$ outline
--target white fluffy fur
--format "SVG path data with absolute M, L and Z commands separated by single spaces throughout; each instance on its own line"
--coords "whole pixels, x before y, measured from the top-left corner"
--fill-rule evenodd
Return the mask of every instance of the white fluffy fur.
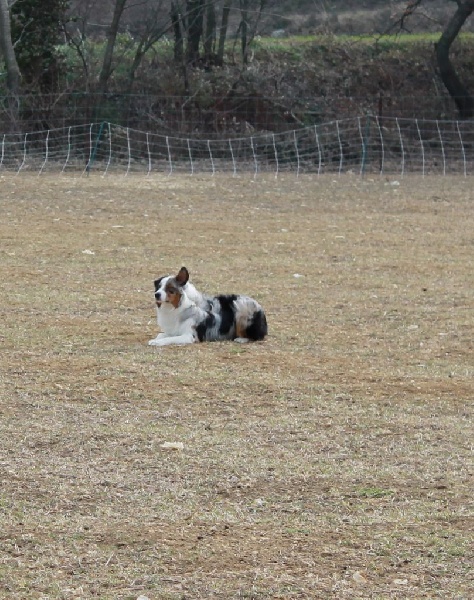
M 191 299 L 193 297 L 199 301 L 200 295 L 191 283 L 186 284 L 186 291 L 183 295 L 179 307 L 175 308 L 170 304 L 164 301 L 157 311 L 157 318 L 158 324 L 162 332 L 157 335 L 157 337 L 149 341 L 149 345 L 163 346 L 168 345 L 176 345 L 190 344 L 198 341 L 195 330 L 195 325 L 196 321 L 204 311 L 197 306 L 196 302 Z M 189 288 L 190 296 L 187 293 Z

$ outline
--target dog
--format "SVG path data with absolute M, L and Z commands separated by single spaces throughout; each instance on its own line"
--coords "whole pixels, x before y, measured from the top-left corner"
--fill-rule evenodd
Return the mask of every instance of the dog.
M 149 341 L 149 345 L 158 346 L 191 344 L 197 342 L 231 340 L 241 343 L 263 340 L 267 334 L 267 324 L 265 312 L 257 301 L 247 296 L 234 294 L 210 296 L 203 295 L 190 283 L 188 270 L 183 266 L 176 276 L 164 276 L 154 281 L 158 324 L 161 330 L 157 337 Z

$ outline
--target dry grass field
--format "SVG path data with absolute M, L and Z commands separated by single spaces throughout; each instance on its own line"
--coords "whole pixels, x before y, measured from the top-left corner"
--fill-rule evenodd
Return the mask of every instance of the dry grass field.
M 7 599 L 216 599 L 439 598 L 466 599 L 474 597 L 473 543 L 474 219 L 472 180 L 408 177 L 400 181 L 346 177 L 176 177 L 11 175 L 0 177 L 0 312 L 0 597 Z M 267 310 L 270 334 L 266 342 L 254 344 L 214 343 L 158 349 L 146 344 L 157 333 L 152 280 L 186 264 L 197 287 L 206 292 L 241 292 L 255 296 Z M 182 443 L 182 450 L 163 447 L 166 443 Z

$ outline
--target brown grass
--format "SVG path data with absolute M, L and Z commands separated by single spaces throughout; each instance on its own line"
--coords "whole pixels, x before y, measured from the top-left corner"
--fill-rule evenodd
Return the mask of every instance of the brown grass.
M 12 599 L 156 599 L 399 598 L 467 598 L 473 596 L 473 400 L 474 210 L 470 180 L 405 178 L 399 186 L 386 179 L 287 177 L 236 178 L 222 177 L 86 177 L 20 175 L 0 178 L 1 329 L 0 414 L 0 597 Z M 159 349 L 146 346 L 157 333 L 151 285 L 156 275 L 174 272 L 184 263 L 201 290 L 253 294 L 267 309 L 270 335 L 266 342 L 247 346 L 219 343 Z M 182 442 L 183 451 L 162 449 L 164 442 Z

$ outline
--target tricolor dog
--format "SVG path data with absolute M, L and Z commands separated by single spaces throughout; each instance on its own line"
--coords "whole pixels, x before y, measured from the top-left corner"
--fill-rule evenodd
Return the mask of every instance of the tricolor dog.
M 189 271 L 183 266 L 176 276 L 164 276 L 154 281 L 158 324 L 161 331 L 149 344 L 157 346 L 190 344 L 195 342 L 229 340 L 242 343 L 263 340 L 267 333 L 266 313 L 257 301 L 247 296 L 234 294 L 210 296 L 202 295 L 189 281 Z

